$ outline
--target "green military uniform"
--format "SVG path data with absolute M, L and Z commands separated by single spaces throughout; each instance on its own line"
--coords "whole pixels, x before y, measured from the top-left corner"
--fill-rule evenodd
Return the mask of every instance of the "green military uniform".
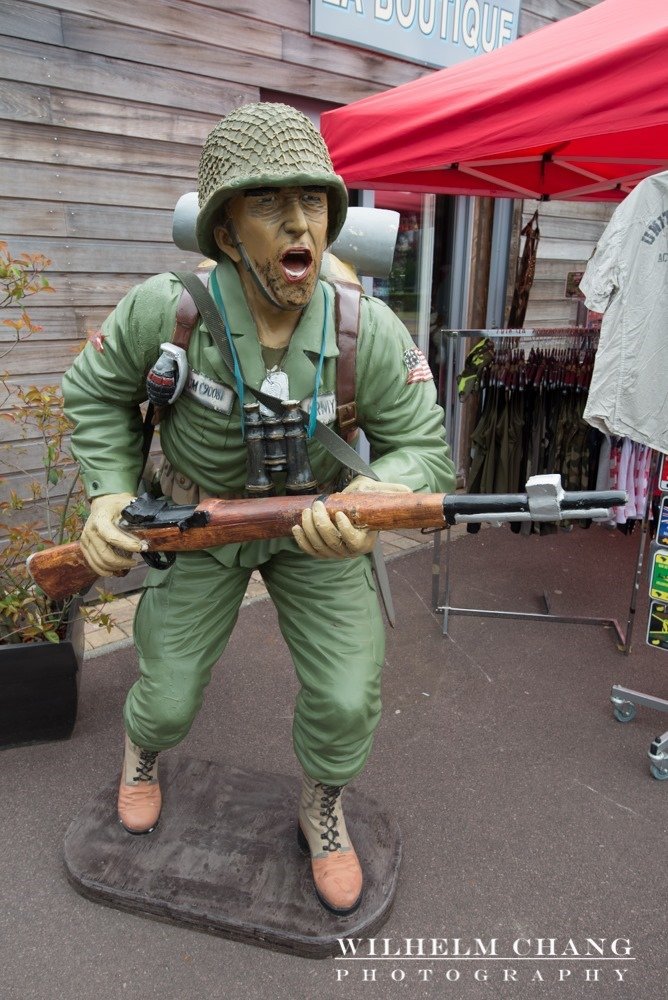
M 156 751 L 175 745 L 186 735 L 200 706 L 211 669 L 225 648 L 252 570 L 259 567 L 278 612 L 281 630 L 291 651 L 300 685 L 293 730 L 296 753 L 306 773 L 322 783 L 345 784 L 363 768 L 380 714 L 380 673 L 384 655 L 383 627 L 367 556 L 344 560 L 313 560 L 290 538 L 222 546 L 202 552 L 182 553 L 167 572 L 150 571 L 134 623 L 142 676 L 129 693 L 125 708 L 126 730 L 136 745 Z M 62 380 L 68 416 L 76 423 L 72 444 L 89 497 L 135 491 L 141 474 L 141 403 L 145 398 L 145 376 L 160 354 L 160 344 L 171 337 L 182 287 L 172 274 L 161 274 L 132 289 L 106 321 L 103 353 L 88 345 Z M 415 491 L 452 491 L 455 485 L 433 381 L 407 382 L 413 341 L 395 315 L 377 299 L 362 297 L 356 373 L 358 420 L 371 444 L 374 470 L 382 481 L 404 483 Z M 180 480 L 216 497 L 242 493 L 246 474 L 246 451 L 241 432 L 241 409 L 233 380 L 203 323 L 194 329 L 188 352 L 190 379 L 161 425 L 161 447 Z M 288 378 L 290 396 L 308 408 L 324 337 L 324 365 L 317 399 L 319 419 L 335 424 L 336 345 L 333 289 L 322 280 L 301 317 L 281 366 Z M 234 265 L 225 257 L 215 268 L 234 343 L 246 383 L 259 389 L 267 373 L 255 327 Z M 309 458 L 320 488 L 330 488 L 342 471 L 338 462 L 315 440 L 308 441 Z

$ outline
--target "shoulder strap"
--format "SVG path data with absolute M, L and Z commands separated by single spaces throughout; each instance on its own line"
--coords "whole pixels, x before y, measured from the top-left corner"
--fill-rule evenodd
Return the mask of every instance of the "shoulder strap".
M 188 290 L 183 286 L 177 307 L 174 330 L 170 341 L 187 352 L 192 332 L 199 317 L 199 312 L 195 303 Z M 146 468 L 155 428 L 165 416 L 168 408 L 164 406 L 156 406 L 149 402 L 143 424 L 142 439 L 142 470 Z M 205 285 L 208 279 L 208 273 L 197 272 L 197 276 Z
M 341 436 L 350 444 L 357 432 L 356 380 L 356 360 L 360 313 L 361 288 L 355 282 L 331 281 L 335 292 L 335 310 L 337 343 L 339 350 L 336 378 L 337 420 Z
M 184 287 L 181 294 L 177 308 L 175 326 L 171 341 L 175 345 L 187 351 L 194 327 L 199 317 L 198 309 L 189 291 Z M 206 283 L 206 275 L 196 275 Z
M 199 318 L 199 310 L 188 288 L 184 284 L 177 308 L 175 326 L 171 341 L 175 345 L 187 351 L 193 330 Z M 191 272 L 193 276 L 199 280 L 206 289 L 208 285 L 210 270 Z
M 183 286 L 177 306 L 174 329 L 171 338 L 171 343 L 187 352 L 193 330 L 199 318 L 199 311 L 188 289 Z M 168 407 L 160 405 L 155 406 L 150 402 L 147 413 L 147 419 L 152 427 L 157 426 L 167 413 Z M 208 272 L 192 272 L 205 286 L 208 281 Z M 145 424 L 144 433 L 145 439 L 147 434 Z M 151 440 L 149 436 L 148 443 L 149 449 Z M 144 450 L 148 453 L 145 442 Z

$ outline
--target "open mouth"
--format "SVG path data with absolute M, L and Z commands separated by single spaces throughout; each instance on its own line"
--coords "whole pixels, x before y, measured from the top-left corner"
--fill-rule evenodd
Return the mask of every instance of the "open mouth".
M 280 259 L 281 266 L 288 282 L 298 282 L 303 280 L 307 275 L 311 268 L 313 260 L 311 252 L 306 248 L 294 248 L 285 252 Z

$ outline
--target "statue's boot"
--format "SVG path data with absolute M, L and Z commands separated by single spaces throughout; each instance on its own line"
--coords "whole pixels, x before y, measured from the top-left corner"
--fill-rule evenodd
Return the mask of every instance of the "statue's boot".
M 151 832 L 157 824 L 161 809 L 161 794 L 158 778 L 157 752 L 143 749 L 135 745 L 126 734 L 125 739 L 125 751 L 118 798 L 118 815 L 121 823 L 128 832 L 134 834 L 143 834 Z
M 363 877 L 358 858 L 349 838 L 341 804 L 342 786 L 335 786 L 319 783 L 305 775 L 302 784 L 299 809 L 299 826 L 298 835 L 300 847 L 311 854 L 311 864 L 316 894 L 322 905 L 332 913 L 343 916 L 356 910 L 362 898 Z

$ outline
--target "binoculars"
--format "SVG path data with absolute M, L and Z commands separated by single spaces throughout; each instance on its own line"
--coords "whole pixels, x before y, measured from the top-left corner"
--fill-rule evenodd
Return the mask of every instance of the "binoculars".
M 244 404 L 244 408 L 247 454 L 247 476 L 244 494 L 248 497 L 268 497 L 276 494 L 272 475 L 286 472 L 285 491 L 288 495 L 312 494 L 317 492 L 317 484 L 311 468 L 308 456 L 304 420 L 298 401 L 286 401 L 281 414 L 269 414 L 261 412 L 259 403 Z

